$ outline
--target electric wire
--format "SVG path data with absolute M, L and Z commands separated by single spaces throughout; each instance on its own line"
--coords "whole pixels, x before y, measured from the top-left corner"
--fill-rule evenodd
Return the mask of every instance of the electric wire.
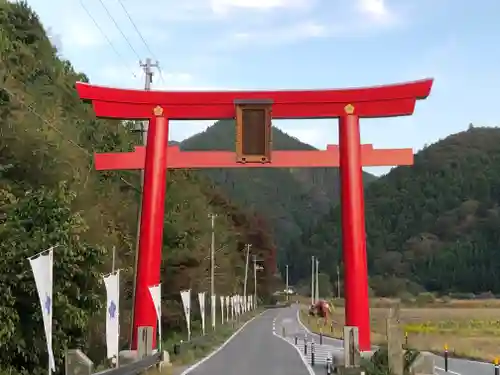
M 124 4 L 122 0 L 117 0 L 133 27 L 143 43 L 146 48 L 153 59 L 155 59 L 157 63 L 157 67 L 159 74 L 160 79 L 165 85 L 165 81 L 163 77 L 162 71 L 159 65 L 159 61 L 150 47 L 143 35 L 140 31 L 137 25 L 134 21 L 132 17 Z
M 109 10 L 104 3 L 103 0 L 99 0 L 99 1 L 110 19 L 111 19 L 115 26 L 122 36 L 130 48 L 139 60 L 141 59 L 140 56 L 137 52 L 128 38 L 124 33 L 123 31 Z
M 82 7 L 92 21 L 96 27 L 106 40 L 114 52 L 118 57 L 120 61 L 120 63 L 124 65 L 127 69 L 131 69 L 124 63 L 125 60 L 122 55 L 114 45 L 110 39 L 93 16 L 85 5 L 83 1 L 84 0 L 79 0 L 79 2 Z M 131 72 L 134 78 L 138 77 L 132 68 Z

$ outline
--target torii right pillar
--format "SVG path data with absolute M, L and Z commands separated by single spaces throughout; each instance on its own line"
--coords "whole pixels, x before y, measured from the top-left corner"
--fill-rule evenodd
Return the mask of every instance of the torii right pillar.
M 341 217 L 342 251 L 345 270 L 344 279 L 345 311 L 345 326 L 358 326 L 359 338 L 359 347 L 361 351 L 371 351 L 370 338 L 370 312 L 368 288 L 368 278 L 365 223 L 364 192 L 359 118 L 353 105 L 349 104 L 344 107 L 345 114 L 339 117 L 339 153 L 341 196 Z

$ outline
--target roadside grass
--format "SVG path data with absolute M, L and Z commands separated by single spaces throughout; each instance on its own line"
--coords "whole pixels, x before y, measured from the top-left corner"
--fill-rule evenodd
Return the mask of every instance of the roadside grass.
M 443 354 L 445 345 L 447 344 L 450 356 L 481 360 L 489 362 L 500 356 L 500 301 L 496 300 L 467 301 L 454 300 L 446 302 L 437 301 L 433 303 L 425 304 L 425 307 L 401 305 L 401 323 L 406 334 L 408 347 Z M 336 307 L 326 323 L 324 319 L 309 316 L 307 309 L 301 309 L 301 320 L 308 328 L 317 333 L 321 331 L 325 334 L 338 338 L 342 338 L 344 319 L 344 309 L 339 303 L 335 303 Z M 374 344 L 379 345 L 386 342 L 386 320 L 390 307 L 371 307 L 371 337 Z M 381 303 L 378 301 L 371 306 Z

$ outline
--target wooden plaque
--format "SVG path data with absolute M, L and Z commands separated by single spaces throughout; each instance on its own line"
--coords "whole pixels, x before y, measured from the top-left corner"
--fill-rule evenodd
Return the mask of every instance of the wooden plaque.
M 236 103 L 236 148 L 237 162 L 246 163 L 269 163 L 271 160 L 272 139 L 271 141 L 271 103 Z

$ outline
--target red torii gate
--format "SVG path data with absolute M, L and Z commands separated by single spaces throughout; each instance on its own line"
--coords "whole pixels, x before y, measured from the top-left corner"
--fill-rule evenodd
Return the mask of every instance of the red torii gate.
M 286 167 L 340 167 L 341 190 L 342 246 L 345 267 L 346 325 L 359 327 L 360 350 L 370 350 L 370 328 L 362 166 L 391 165 L 411 165 L 413 161 L 412 149 L 376 150 L 370 145 L 360 145 L 359 117 L 383 117 L 412 115 L 417 99 L 425 99 L 430 93 L 433 79 L 376 87 L 335 90 L 245 91 L 203 92 L 170 92 L 127 90 L 95 86 L 79 82 L 75 84 L 80 98 L 92 101 L 97 117 L 121 119 L 149 119 L 147 147 L 136 147 L 134 152 L 95 154 L 95 161 L 97 170 L 138 169 L 144 168 L 144 185 L 134 307 L 133 337 L 132 348 L 137 348 L 137 327 L 150 325 L 156 329 L 156 313 L 147 288 L 160 282 L 160 270 L 167 168 Z M 241 122 L 242 107 L 252 110 L 264 104 L 267 108 L 265 115 L 267 126 L 266 141 L 269 146 L 254 159 L 255 153 L 248 152 L 244 156 L 241 150 L 242 124 L 237 132 L 238 152 L 212 151 L 180 151 L 177 146 L 168 146 L 168 120 L 201 120 L 236 119 Z M 278 119 L 339 118 L 339 146 L 330 146 L 324 151 L 270 151 L 270 117 Z

